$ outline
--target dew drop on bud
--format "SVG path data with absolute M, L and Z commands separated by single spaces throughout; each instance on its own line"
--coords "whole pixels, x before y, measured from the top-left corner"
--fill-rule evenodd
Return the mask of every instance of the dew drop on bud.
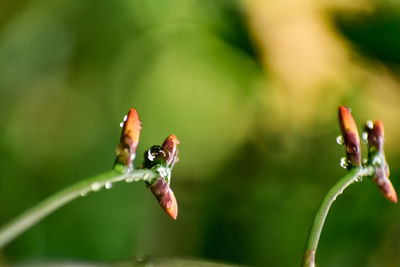
M 366 123 L 367 128 L 372 129 L 373 129 L 373 122 L 370 120 L 369 119 Z
M 123 119 L 123 123 L 124 122 L 127 120 L 128 116 L 129 115 L 125 115 Z
M 380 156 L 376 156 L 372 161 L 373 166 L 374 165 L 378 165 L 378 166 L 382 165 L 383 162 L 381 157 Z
M 346 157 L 342 157 L 340 160 L 340 165 L 341 167 L 346 169 L 348 167 L 347 158 Z
M 368 141 L 368 133 L 367 132 L 363 132 L 362 135 L 362 140 L 365 145 Z
M 119 124 L 120 128 L 123 128 L 124 124 L 124 122 L 122 122 Z
M 336 141 L 339 145 L 343 145 L 344 143 L 344 139 L 342 135 L 338 135 L 340 136 L 337 136 Z

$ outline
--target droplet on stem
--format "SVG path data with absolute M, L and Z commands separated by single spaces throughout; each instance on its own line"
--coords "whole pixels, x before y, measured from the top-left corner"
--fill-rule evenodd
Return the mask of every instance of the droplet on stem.
M 367 120 L 369 121 L 366 121 L 366 126 L 368 129 L 372 129 L 373 127 L 373 122 L 371 120 Z
M 362 140 L 365 145 L 368 141 L 368 133 L 367 132 L 363 132 L 362 135 Z
M 95 192 L 100 190 L 101 186 L 101 183 L 97 182 L 93 182 L 95 183 L 92 183 L 91 188 L 91 190 Z

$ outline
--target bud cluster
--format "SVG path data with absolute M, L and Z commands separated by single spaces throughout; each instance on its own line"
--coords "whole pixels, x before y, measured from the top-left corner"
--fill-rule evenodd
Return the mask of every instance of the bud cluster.
M 131 108 L 128 113 L 124 118 L 124 121 L 121 123 L 122 127 L 120 142 L 116 149 L 117 156 L 114 165 L 114 169 L 120 172 L 124 172 L 127 170 L 132 170 L 133 168 L 132 163 L 136 155 L 136 150 L 138 143 L 140 135 L 141 128 L 141 123 L 138 114 L 135 108 Z
M 364 128 L 367 134 L 368 150 L 368 158 L 367 165 L 375 167 L 375 170 L 372 179 L 386 198 L 395 203 L 397 203 L 397 196 L 394 188 L 388 177 L 389 177 L 389 167 L 385 158 L 383 146 L 384 140 L 384 128 L 382 120 L 377 120 L 371 127 L 367 126 Z M 361 167 L 361 153 L 360 140 L 357 127 L 349 109 L 344 106 L 339 106 L 339 122 L 345 145 L 348 165 L 348 168 L 357 167 Z
M 152 147 L 145 152 L 142 168 L 150 169 L 159 174 L 158 177 L 150 182 L 146 182 L 151 191 L 158 201 L 161 207 L 171 218 L 176 219 L 178 212 L 177 202 L 174 194 L 170 187 L 171 173 L 172 168 L 178 160 L 178 151 L 177 146 L 179 142 L 175 135 L 170 135 L 165 140 L 161 146 L 156 145 Z M 133 161 L 136 155 L 136 150 L 140 136 L 141 124 L 137 111 L 133 108 L 131 108 L 121 124 L 122 129 L 120 142 L 116 150 L 117 157 L 116 157 L 113 169 L 120 173 L 130 173 L 133 169 Z
M 170 187 L 170 179 L 171 171 L 174 165 L 178 160 L 178 151 L 177 146 L 179 142 L 175 135 L 169 135 L 165 140 L 161 146 L 153 146 L 145 152 L 144 157 L 143 168 L 152 169 L 156 170 L 159 174 L 159 177 L 152 182 L 147 184 L 151 191 L 158 201 L 161 207 L 171 218 L 176 219 L 178 211 L 177 201 L 173 192 Z
M 390 174 L 389 167 L 385 157 L 383 146 L 384 140 L 384 128 L 382 120 L 377 120 L 373 125 L 372 129 L 367 126 L 366 125 L 365 129 L 368 134 L 368 155 L 369 161 L 375 168 L 375 173 L 372 179 L 386 198 L 394 203 L 398 203 L 396 192 L 389 178 Z

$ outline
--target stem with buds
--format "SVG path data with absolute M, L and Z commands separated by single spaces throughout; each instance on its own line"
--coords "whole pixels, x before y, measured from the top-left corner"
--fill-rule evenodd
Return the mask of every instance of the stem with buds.
M 348 186 L 357 181 L 361 181 L 363 177 L 368 177 L 372 179 L 386 198 L 393 203 L 397 203 L 397 195 L 392 184 L 389 179 L 389 167 L 386 161 L 383 148 L 384 134 L 383 122 L 378 120 L 373 124 L 368 122 L 366 128 L 368 147 L 368 160 L 363 167 L 361 163 L 361 152 L 360 141 L 357 127 L 351 114 L 350 109 L 344 106 L 339 106 L 339 122 L 346 150 L 346 163 L 348 170 L 347 175 L 340 180 L 337 184 L 332 187 L 323 200 L 318 210 L 309 234 L 305 251 L 303 256 L 302 267 L 315 267 L 315 256 L 321 232 L 327 215 L 332 204 L 336 199 Z
M 318 244 L 323 226 L 330 208 L 332 204 L 340 194 L 342 194 L 345 189 L 353 183 L 358 181 L 365 177 L 371 177 L 374 172 L 374 167 L 366 167 L 362 168 L 353 168 L 337 183 L 332 187 L 323 200 L 315 216 L 313 224 L 309 233 L 308 239 L 303 259 L 302 267 L 315 267 L 315 255 Z
M 84 196 L 90 192 L 94 192 L 99 190 L 104 187 L 107 188 L 114 183 L 123 181 L 130 182 L 145 181 L 150 183 L 159 176 L 159 173 L 155 171 L 147 169 L 139 169 L 128 173 L 120 174 L 115 171 L 111 171 L 86 179 L 66 188 L 51 196 L 29 209 L 0 229 L 0 249 L 45 217 L 64 205 L 81 196 Z
M 136 155 L 136 148 L 138 144 L 141 128 L 141 123 L 136 109 L 131 108 L 121 124 L 122 130 L 119 144 L 116 150 L 117 155 L 114 165 L 113 170 L 84 180 L 64 189 L 36 205 L 19 216 L 0 229 L 0 249 L 18 236 L 26 230 L 57 209 L 80 196 L 84 196 L 88 193 L 98 191 L 104 187 L 108 189 L 115 183 L 122 181 L 131 182 L 144 181 L 150 189 L 162 208 L 172 219 L 176 220 L 178 212 L 177 202 L 174 193 L 170 187 L 171 175 L 171 171 L 174 165 L 178 160 L 178 147 L 179 141 L 174 134 L 167 137 L 161 146 L 154 146 L 145 152 L 145 156 L 143 165 L 141 169 L 134 169 L 132 163 Z

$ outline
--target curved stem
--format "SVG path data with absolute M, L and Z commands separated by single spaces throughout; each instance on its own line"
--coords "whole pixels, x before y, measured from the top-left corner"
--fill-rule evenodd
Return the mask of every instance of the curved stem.
M 29 209 L 7 224 L 0 228 L 0 249 L 10 242 L 26 230 L 57 209 L 69 202 L 81 196 L 84 196 L 90 192 L 94 192 L 99 190 L 104 187 L 108 188 L 113 183 L 124 181 L 128 182 L 145 181 L 150 181 L 158 176 L 157 172 L 146 169 L 140 169 L 124 174 L 120 174 L 115 171 L 110 171 L 81 181 L 56 193 Z
M 317 212 L 312 226 L 309 234 L 305 251 L 303 259 L 302 267 L 315 267 L 315 255 L 319 240 L 322 229 L 326 218 L 332 203 L 336 200 L 337 196 L 341 194 L 346 188 L 358 179 L 360 179 L 365 176 L 369 176 L 372 175 L 373 169 L 372 167 L 368 167 L 362 168 L 360 167 L 351 169 L 339 182 L 332 187 L 323 200 Z

